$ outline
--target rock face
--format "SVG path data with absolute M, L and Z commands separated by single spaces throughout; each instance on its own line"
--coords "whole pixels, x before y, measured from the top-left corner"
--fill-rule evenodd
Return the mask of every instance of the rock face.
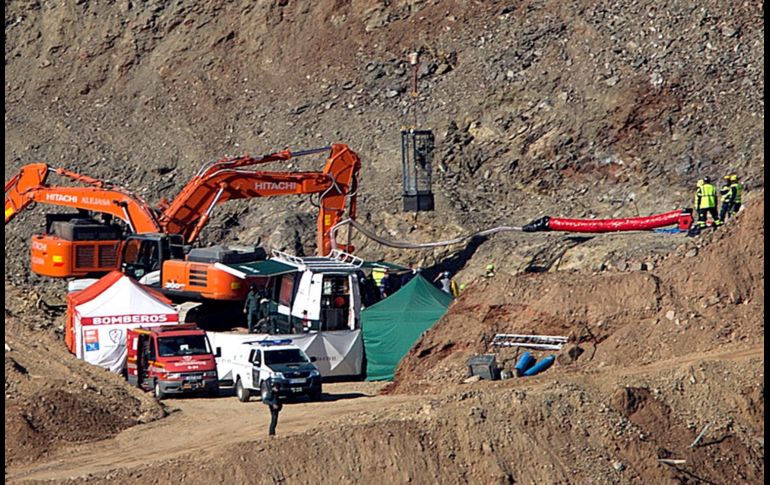
M 437 135 L 434 184 L 440 216 L 431 222 L 437 231 L 458 225 L 465 232 L 497 223 L 520 224 L 542 214 L 570 216 L 628 216 L 690 205 L 693 182 L 705 173 L 717 178 L 727 170 L 739 172 L 749 188 L 763 186 L 763 25 L 761 4 L 672 1 L 664 8 L 652 1 L 587 5 L 538 2 L 508 6 L 364 1 L 351 4 L 325 0 L 304 6 L 301 2 L 241 3 L 213 6 L 160 4 L 150 9 L 132 8 L 129 4 L 9 5 L 6 11 L 6 180 L 22 165 L 40 160 L 121 184 L 153 202 L 174 196 L 203 162 L 224 156 L 347 143 L 364 159 L 358 211 L 376 227 L 383 223 L 382 214 L 401 212 L 399 129 L 412 125 L 432 128 Z M 201 242 L 238 242 L 243 233 L 257 227 L 263 239 L 287 221 L 282 209 L 298 209 L 296 198 L 233 202 L 216 210 Z M 27 253 L 29 234 L 42 228 L 41 208 L 16 219 L 7 234 L 8 255 Z M 8 260 L 14 282 L 39 282 L 29 274 L 23 257 Z M 323 160 L 300 159 L 274 170 L 319 169 Z M 418 51 L 416 96 L 411 96 L 414 75 L 406 54 Z M 393 251 L 387 257 L 418 261 L 428 255 Z M 422 24 L 432 26 L 418 42 L 405 43 Z M 382 256 L 382 247 L 358 244 L 370 257 Z M 301 237 L 304 252 L 312 252 L 312 238 Z M 412 239 L 425 241 L 431 233 L 417 230 Z M 315 232 L 305 219 L 300 230 Z M 290 249 L 297 241 L 281 240 Z

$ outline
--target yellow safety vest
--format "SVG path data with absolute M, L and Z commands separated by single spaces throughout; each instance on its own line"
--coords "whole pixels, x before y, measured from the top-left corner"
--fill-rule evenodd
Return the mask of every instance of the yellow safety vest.
M 742 190 L 743 188 L 741 183 L 737 182 L 733 183 L 730 187 L 731 188 L 733 192 L 733 198 L 732 202 L 740 204 L 742 201 Z
M 696 209 L 701 209 L 716 208 L 716 189 L 712 184 L 708 184 L 704 183 L 697 191 L 695 201 Z
M 372 271 L 372 276 L 377 286 L 381 286 L 381 283 L 384 278 L 386 273 L 384 269 L 376 268 L 375 267 Z

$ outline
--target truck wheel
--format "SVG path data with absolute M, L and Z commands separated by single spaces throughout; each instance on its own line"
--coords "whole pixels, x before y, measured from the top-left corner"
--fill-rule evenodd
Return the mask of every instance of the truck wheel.
M 250 391 L 244 387 L 239 376 L 236 383 L 236 392 L 238 399 L 242 402 L 248 402 L 250 397 Z
M 159 400 L 163 400 L 166 396 L 167 395 L 163 392 L 159 382 L 156 380 L 154 383 L 154 393 L 155 397 Z
M 206 393 L 207 397 L 214 398 L 219 397 L 220 391 L 219 393 L 219 388 L 217 385 L 217 387 L 211 390 Z

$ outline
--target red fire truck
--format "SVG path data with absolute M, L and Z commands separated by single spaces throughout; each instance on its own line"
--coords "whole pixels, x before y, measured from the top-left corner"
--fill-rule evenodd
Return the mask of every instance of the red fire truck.
M 131 329 L 127 331 L 127 378 L 129 383 L 145 390 L 152 391 L 159 400 L 173 394 L 195 393 L 213 396 L 218 394 L 218 382 L 215 358 L 205 332 L 193 324 Z

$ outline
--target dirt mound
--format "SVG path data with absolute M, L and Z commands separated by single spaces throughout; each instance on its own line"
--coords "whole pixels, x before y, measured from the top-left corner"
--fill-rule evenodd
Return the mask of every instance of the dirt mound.
M 763 339 L 764 291 L 764 222 L 763 196 L 757 198 L 735 219 L 719 231 L 683 245 L 681 253 L 670 256 L 652 271 L 604 272 L 570 271 L 512 275 L 502 274 L 488 280 L 481 278 L 470 285 L 442 319 L 421 338 L 400 363 L 390 392 L 412 392 L 437 388 L 449 382 L 461 382 L 466 376 L 465 360 L 472 354 L 488 352 L 495 333 L 509 333 L 570 336 L 573 342 L 590 351 L 580 357 L 581 370 L 608 365 L 628 366 L 697 351 L 707 351 L 727 345 L 755 343 Z M 503 349 L 498 355 L 503 364 L 510 366 L 515 353 Z
M 539 216 L 616 217 L 647 214 L 688 206 L 696 179 L 736 171 L 747 184 L 747 200 L 764 186 L 763 4 L 681 0 L 602 3 L 545 1 L 511 2 L 338 1 L 278 2 L 156 3 L 139 7 L 133 2 L 9 2 L 5 8 L 6 112 L 5 180 L 25 164 L 42 161 L 125 186 L 154 203 L 175 196 L 203 163 L 224 156 L 348 143 L 363 159 L 357 219 L 393 239 L 436 240 L 499 224 L 519 225 Z M 464 379 L 466 357 L 485 350 L 496 331 L 568 334 L 580 348 L 534 382 L 551 382 L 553 387 L 522 395 L 516 379 L 429 402 L 436 410 L 410 409 L 407 417 L 386 413 L 295 438 L 228 448 L 201 464 L 199 457 L 96 477 L 95 481 L 178 482 L 175 465 L 189 467 L 188 481 L 318 481 L 545 483 L 556 477 L 574 482 L 758 481 L 762 469 L 753 435 L 764 431 L 756 419 L 764 410 L 755 364 L 702 363 L 698 355 L 653 379 L 616 376 L 601 385 L 583 381 L 677 356 L 720 348 L 745 349 L 763 341 L 763 214 L 762 197 L 722 230 L 685 243 L 667 262 L 659 259 L 672 248 L 646 237 L 635 240 L 608 237 L 584 243 L 552 235 L 538 235 L 514 246 L 507 237 L 454 252 L 456 248 L 412 252 L 388 250 L 354 235 L 360 256 L 368 258 L 468 268 L 463 277 L 479 274 L 483 259 L 513 263 L 491 281 L 476 280 L 399 366 L 394 392 L 442 392 Z M 29 235 L 42 229 L 44 208 L 20 214 L 6 230 L 6 311 L 6 463 L 32 459 L 68 443 L 99 438 L 161 414 L 160 406 L 113 375 L 74 360 L 57 339 L 57 312 L 39 299 L 19 310 L 14 298 L 39 291 L 52 306 L 63 302 L 64 283 L 29 274 Z M 317 210 L 306 197 L 233 202 L 215 210 L 200 244 L 252 244 L 257 240 L 310 254 Z M 409 125 L 432 128 L 436 135 L 434 187 L 437 212 L 416 216 L 402 213 L 399 131 Z M 719 421 L 716 443 L 691 451 L 681 448 L 705 419 Z M 406 54 L 420 51 L 418 96 L 411 96 L 413 76 Z M 687 467 L 667 468 L 656 460 L 669 452 L 688 459 Z M 297 160 L 273 170 L 317 170 L 318 161 Z M 653 271 L 627 270 L 629 257 L 655 263 Z M 719 401 L 735 404 L 735 417 L 718 407 Z M 512 352 L 500 352 L 500 360 L 511 364 Z M 552 380 L 563 375 L 574 381 L 562 385 Z
M 47 331 L 34 330 L 15 317 L 5 317 L 5 446 L 6 465 L 36 460 L 63 446 L 107 438 L 128 427 L 162 417 L 166 411 L 153 398 L 131 387 L 119 376 L 102 369 L 77 360 L 66 351 L 63 342 Z

